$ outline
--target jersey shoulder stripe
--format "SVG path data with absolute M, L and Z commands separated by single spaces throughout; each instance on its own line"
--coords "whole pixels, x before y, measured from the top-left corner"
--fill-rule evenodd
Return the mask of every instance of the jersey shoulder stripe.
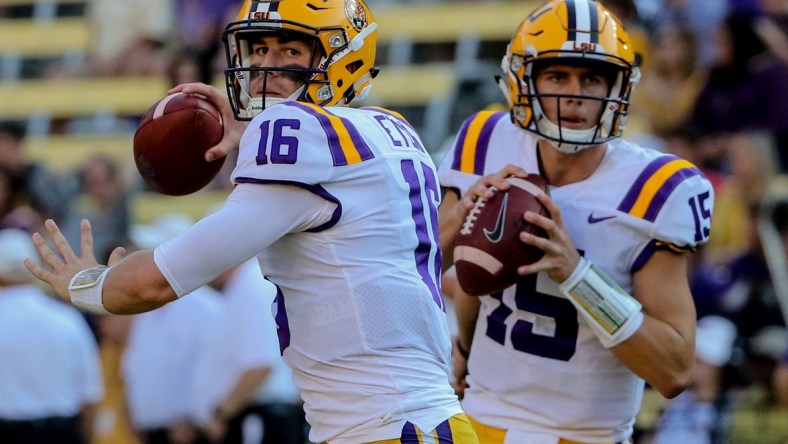
M 338 116 L 317 105 L 293 101 L 282 104 L 299 109 L 316 118 L 327 135 L 329 148 L 333 161 L 333 166 L 342 166 L 354 164 L 374 158 L 374 154 L 359 132 L 350 120 Z
M 619 205 L 618 210 L 628 213 L 633 216 L 653 222 L 656 218 L 660 210 L 668 199 L 674 189 L 683 181 L 693 176 L 703 175 L 699 169 L 690 162 L 671 155 L 666 155 L 658 158 L 649 163 L 632 185 Z
M 404 122 L 408 122 L 403 115 L 395 111 L 390 110 L 382 107 L 374 106 L 366 106 L 359 109 L 373 111 L 383 113 L 394 117 Z
M 369 107 L 361 107 L 360 109 L 386 115 L 392 118 L 397 122 L 398 126 L 401 125 L 409 129 L 411 133 L 404 132 L 401 128 L 397 128 L 401 136 L 408 139 L 415 147 L 425 153 L 427 152 L 422 143 L 417 137 L 413 137 L 413 135 L 418 133 L 402 114 L 382 107 L 371 106 Z M 401 142 L 396 140 L 395 145 L 397 146 L 401 146 Z
M 452 169 L 472 174 L 483 175 L 485 170 L 485 160 L 489 144 L 493 129 L 496 125 L 509 112 L 481 111 L 465 121 L 458 134 L 455 147 Z

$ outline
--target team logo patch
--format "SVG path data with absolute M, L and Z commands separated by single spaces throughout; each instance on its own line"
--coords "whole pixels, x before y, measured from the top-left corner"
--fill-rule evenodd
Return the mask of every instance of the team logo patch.
M 368 19 L 365 11 L 362 5 L 359 1 L 355 0 L 345 0 L 345 12 L 348 19 L 351 23 L 356 31 L 361 31 L 367 24 Z
M 278 15 L 275 11 L 279 8 L 279 3 L 284 0 L 260 0 L 258 1 L 253 1 L 248 14 L 248 19 L 253 20 L 279 19 Z

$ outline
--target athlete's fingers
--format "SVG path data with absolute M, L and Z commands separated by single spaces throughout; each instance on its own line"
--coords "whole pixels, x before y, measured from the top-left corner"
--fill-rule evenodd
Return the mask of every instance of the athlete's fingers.
M 504 179 L 511 176 L 515 176 L 523 178 L 529 174 L 525 170 L 520 167 L 511 164 L 507 164 L 506 166 L 496 173 L 497 176 Z
M 81 239 L 80 240 L 80 249 L 81 259 L 96 262 L 94 250 L 94 245 L 92 233 L 92 228 L 88 220 L 84 219 L 80 222 Z
M 126 249 L 123 247 L 116 247 L 109 256 L 108 263 L 109 266 L 112 266 L 121 260 L 126 256 Z
M 541 228 L 546 231 L 549 237 L 552 238 L 557 234 L 557 228 L 558 226 L 554 220 L 550 218 L 537 213 L 532 211 L 526 211 L 523 215 L 523 219 L 528 222 Z
M 63 235 L 56 223 L 51 219 L 47 219 L 44 224 L 58 252 L 66 263 L 76 261 L 77 257 L 68 242 Z
M 519 275 L 524 276 L 537 273 L 544 269 L 539 262 L 535 263 L 518 267 L 517 272 Z
M 45 241 L 42 235 L 38 233 L 34 233 L 32 236 L 32 240 L 40 256 L 53 270 L 57 270 L 61 268 L 65 265 L 63 259 L 53 251 Z
M 492 197 L 494 193 L 490 190 L 488 186 L 485 182 L 485 178 L 482 178 L 471 186 L 462 197 L 461 200 L 467 209 L 471 208 L 479 198 L 488 199 Z
M 546 238 L 529 233 L 525 232 L 521 232 L 519 237 L 522 242 L 540 249 L 546 253 L 560 253 L 560 250 L 556 244 L 552 242 L 550 238 Z
M 37 264 L 30 258 L 26 258 L 23 263 L 30 273 L 37 278 L 51 285 L 55 278 L 55 275 L 51 272 L 43 268 Z
M 204 84 L 197 82 L 191 83 L 185 83 L 177 85 L 168 90 L 167 93 L 169 95 L 174 94 L 180 92 L 184 92 L 185 88 L 186 89 L 192 88 L 190 92 L 204 92 L 199 90 L 204 86 L 208 86 Z
M 544 205 L 550 215 L 550 218 L 558 225 L 563 227 L 563 223 L 562 214 L 560 208 L 550 196 L 545 193 L 541 193 L 536 196 L 539 201 Z

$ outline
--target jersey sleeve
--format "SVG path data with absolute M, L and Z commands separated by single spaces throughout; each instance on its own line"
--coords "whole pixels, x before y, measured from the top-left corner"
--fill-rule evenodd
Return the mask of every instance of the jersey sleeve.
M 649 163 L 626 194 L 618 209 L 649 224 L 650 228 L 650 235 L 654 241 L 654 247 L 681 252 L 693 251 L 699 246 L 707 242 L 710 234 L 714 197 L 714 191 L 708 179 L 697 167 L 688 161 L 671 155 L 657 157 Z
M 328 109 L 314 105 L 298 102 L 284 102 L 266 109 L 252 120 L 241 140 L 237 165 L 232 176 L 234 183 L 291 183 L 314 185 L 330 180 L 335 168 L 361 162 L 374 157 L 372 151 L 352 122 L 333 113 Z
M 442 187 L 456 189 L 462 194 L 480 177 L 486 174 L 486 159 L 493 130 L 500 120 L 509 113 L 504 112 L 482 111 L 467 118 L 463 123 L 439 168 L 439 179 Z

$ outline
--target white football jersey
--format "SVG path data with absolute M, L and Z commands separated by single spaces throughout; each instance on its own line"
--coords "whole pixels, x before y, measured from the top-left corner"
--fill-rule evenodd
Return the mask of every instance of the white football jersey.
M 312 427 L 311 439 L 316 442 L 353 443 L 399 438 L 405 419 L 428 431 L 462 409 L 449 383 L 450 341 L 439 281 L 441 258 L 438 241 L 437 209 L 440 199 L 436 170 L 416 132 L 399 114 L 377 108 L 321 107 L 298 102 L 286 102 L 267 108 L 253 120 L 243 136 L 233 179 L 234 183 L 289 184 L 308 190 L 336 206 L 332 217 L 318 226 L 282 237 L 257 255 L 265 276 L 278 287 L 275 315 L 283 358 L 294 369 L 294 377 L 304 399 L 307 417 Z M 266 220 L 259 220 L 260 230 L 265 230 Z M 287 200 L 276 204 L 287 207 Z
M 635 416 L 640 407 L 644 381 L 618 362 L 601 344 L 585 321 L 545 272 L 521 278 L 517 284 L 499 293 L 483 297 L 469 364 L 468 388 L 463 401 L 465 411 L 483 424 L 504 429 L 547 433 L 576 441 L 617 442 L 631 435 Z M 549 189 L 551 196 L 561 209 L 567 229 L 580 253 L 602 269 L 625 290 L 631 294 L 633 273 L 640 269 L 657 249 L 668 248 L 677 252 L 691 251 L 708 239 L 714 195 L 710 183 L 694 165 L 674 156 L 642 148 L 621 140 L 610 141 L 603 161 L 590 177 L 580 182 Z M 443 160 L 439 173 L 442 187 L 458 189 L 461 194 L 481 176 L 498 171 L 508 164 L 520 166 L 529 173 L 539 173 L 535 137 L 512 125 L 508 113 L 483 111 L 469 118 L 462 127 L 452 148 Z

